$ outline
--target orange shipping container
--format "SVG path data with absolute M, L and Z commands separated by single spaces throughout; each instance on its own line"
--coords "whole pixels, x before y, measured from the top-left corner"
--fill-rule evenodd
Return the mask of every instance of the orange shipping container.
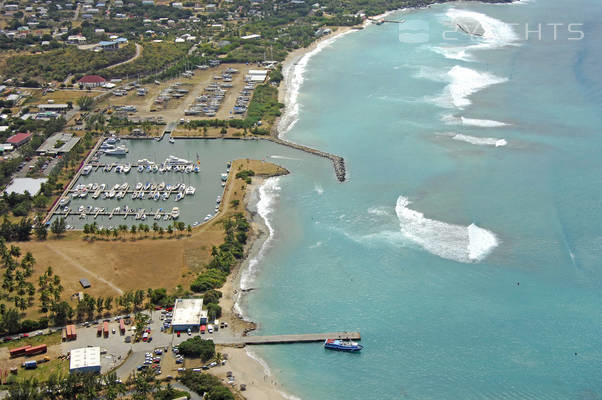
M 47 347 L 46 344 L 42 344 L 37 346 L 28 348 L 25 352 L 26 355 L 34 355 L 44 353 L 47 351 Z
M 10 356 L 11 357 L 18 357 L 18 356 L 26 354 L 26 350 L 32 347 L 30 346 L 32 345 L 26 345 L 26 346 L 15 348 L 9 350 Z

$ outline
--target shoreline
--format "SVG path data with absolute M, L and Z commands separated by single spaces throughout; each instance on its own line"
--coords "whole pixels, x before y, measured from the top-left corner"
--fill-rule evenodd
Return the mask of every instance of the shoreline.
M 278 101 L 285 104 L 285 108 L 281 116 L 275 119 L 269 136 L 272 141 L 293 147 L 307 147 L 294 142 L 283 136 L 295 125 L 299 113 L 297 99 L 298 91 L 303 83 L 303 74 L 306 63 L 316 54 L 328 47 L 341 37 L 351 32 L 364 29 L 370 25 L 395 13 L 413 11 L 431 7 L 432 4 L 424 6 L 409 7 L 390 10 L 378 15 L 367 17 L 361 25 L 339 27 L 329 35 L 319 38 L 308 47 L 297 49 L 288 54 L 282 64 L 283 79 L 278 89 Z M 236 335 L 245 335 L 257 328 L 257 322 L 247 319 L 240 308 L 239 302 L 245 293 L 256 288 L 241 288 L 241 277 L 250 267 L 250 263 L 259 256 L 266 242 L 270 237 L 270 229 L 261 215 L 254 208 L 261 199 L 259 191 L 270 177 L 255 176 L 252 184 L 248 185 L 244 196 L 245 212 L 250 218 L 251 229 L 250 244 L 244 258 L 229 276 L 221 290 L 224 296 L 219 300 L 223 310 L 222 320 L 232 321 L 232 332 Z M 228 355 L 229 362 L 224 366 L 214 368 L 211 373 L 221 378 L 225 377 L 226 371 L 232 371 L 238 384 L 242 383 L 246 384 L 246 392 L 241 392 L 234 388 L 235 393 L 248 400 L 298 399 L 296 396 L 286 393 L 272 374 L 267 362 L 245 347 L 218 346 L 216 350 Z M 339 178 L 337 168 L 342 167 L 343 178 L 341 182 L 345 180 L 345 168 L 343 158 L 311 148 L 312 152 L 332 160 L 335 167 L 335 172 Z M 520 0 L 508 3 L 502 1 L 490 4 L 507 4 L 520 3 Z M 291 111 L 294 117 L 282 127 L 282 121 L 291 117 Z M 295 68 L 304 61 L 300 72 Z M 298 82 L 292 82 L 296 77 L 300 78 Z
M 242 313 L 239 303 L 245 293 L 256 288 L 241 289 L 241 279 L 244 273 L 248 271 L 251 261 L 258 257 L 270 235 L 269 227 L 256 209 L 257 203 L 261 200 L 259 191 L 270 177 L 254 176 L 251 184 L 247 186 L 244 198 L 245 212 L 249 218 L 252 232 L 249 238 L 250 244 L 243 260 L 239 263 L 228 277 L 225 284 L 220 290 L 224 294 L 219 303 L 222 308 L 222 320 L 228 322 L 233 335 L 245 335 L 257 328 L 257 323 L 246 318 Z M 296 397 L 279 389 L 280 385 L 272 375 L 267 363 L 245 347 L 217 346 L 215 350 L 228 355 L 229 362 L 224 366 L 213 368 L 210 373 L 225 381 L 226 372 L 231 371 L 236 378 L 238 384 L 243 383 L 247 384 L 245 393 L 233 388 L 236 393 L 248 400 L 289 400 Z M 309 47 L 298 49 L 288 54 L 283 63 L 283 70 L 284 78 L 279 88 L 278 95 L 278 102 L 284 102 L 288 108 L 291 99 L 287 99 L 287 95 L 290 91 L 291 72 L 300 60 L 312 51 L 321 50 L 342 36 L 356 30 L 363 29 L 373 21 L 367 19 L 361 26 L 347 27 L 341 27 L 331 34 L 315 41 Z M 301 146 L 295 143 L 282 138 L 280 124 L 282 117 L 278 117 L 274 122 L 271 134 L 271 140 L 292 146 Z M 327 40 L 331 41 L 319 50 L 319 46 Z M 336 161 L 329 156 L 334 161 L 336 173 Z M 286 107 L 283 115 L 287 112 Z
M 258 257 L 270 235 L 268 227 L 262 217 L 254 208 L 261 199 L 259 191 L 266 181 L 275 177 L 254 176 L 251 184 L 247 185 L 244 198 L 245 210 L 251 226 L 250 243 L 243 260 L 239 263 L 228 277 L 225 284 L 219 290 L 224 294 L 219 303 L 222 308 L 222 316 L 221 320 L 229 323 L 229 328 L 233 336 L 243 336 L 256 329 L 257 323 L 246 319 L 238 305 L 243 295 L 255 288 L 241 288 L 241 279 L 248 270 L 252 260 Z M 237 347 L 216 345 L 216 351 L 228 355 L 228 361 L 225 366 L 221 366 L 211 369 L 210 373 L 225 381 L 226 374 L 229 370 L 236 378 L 237 385 L 231 388 L 234 392 L 248 400 L 275 400 L 290 399 L 294 397 L 282 391 L 278 382 L 272 375 L 267 363 L 245 347 Z M 241 383 L 246 384 L 246 390 L 242 392 L 238 390 Z

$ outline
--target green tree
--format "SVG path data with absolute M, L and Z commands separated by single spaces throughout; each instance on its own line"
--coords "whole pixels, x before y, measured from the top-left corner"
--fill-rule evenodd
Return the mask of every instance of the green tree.
M 35 225 L 34 231 L 37 239 L 43 241 L 41 240 L 46 240 L 48 232 L 47 233 L 47 228 L 46 224 L 44 224 L 41 218 L 38 218 L 38 222 Z
M 212 340 L 204 340 L 199 336 L 195 336 L 179 344 L 179 351 L 181 355 L 192 357 L 200 357 L 203 362 L 204 362 L 214 357 L 215 353 L 215 346 Z
M 83 96 L 78 99 L 77 102 L 78 105 L 82 111 L 89 111 L 93 105 L 94 101 L 91 97 L 87 96 Z
M 66 226 L 65 221 L 63 217 L 60 217 L 56 219 L 51 223 L 51 232 L 57 236 L 58 237 L 60 237 L 66 230 Z

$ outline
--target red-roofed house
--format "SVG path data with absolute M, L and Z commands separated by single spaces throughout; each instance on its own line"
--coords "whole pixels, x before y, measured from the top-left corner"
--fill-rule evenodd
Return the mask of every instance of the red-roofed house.
M 85 87 L 89 88 L 101 86 L 102 84 L 106 82 L 106 79 L 101 76 L 97 75 L 87 75 L 78 80 L 77 83 L 84 86 Z
M 31 133 L 18 133 L 16 134 L 11 136 L 7 139 L 7 143 L 11 144 L 15 147 L 18 147 L 26 143 L 31 139 L 32 135 Z

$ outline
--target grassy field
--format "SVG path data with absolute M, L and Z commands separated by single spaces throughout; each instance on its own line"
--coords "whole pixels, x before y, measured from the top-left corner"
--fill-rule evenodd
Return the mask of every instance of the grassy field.
M 40 335 L 33 337 L 24 338 L 8 342 L 4 342 L 0 343 L 0 348 L 13 348 L 20 347 L 28 345 L 35 346 L 41 344 L 45 344 L 49 346 L 57 344 L 61 342 L 61 332 L 56 332 L 46 335 Z
M 171 237 L 166 234 L 162 239 L 150 232 L 144 236 L 128 234 L 120 239 L 84 241 L 82 232 L 69 232 L 61 239 L 54 239 L 54 235 L 49 234 L 50 240 L 23 242 L 19 243 L 22 252 L 31 251 L 37 261 L 33 278 L 34 283 L 41 273 L 49 266 L 60 276 L 64 288 L 63 297 L 68 300 L 72 294 L 82 290 L 78 279 L 86 277 L 93 286 L 85 291 L 93 296 L 118 296 L 131 289 L 142 289 L 163 287 L 172 290 L 181 285 L 188 290 L 194 273 L 199 271 L 209 259 L 212 246 L 221 244 L 225 236 L 221 223 L 222 219 L 235 213 L 244 211 L 244 197 L 246 185 L 243 180 L 234 178 L 235 173 L 240 170 L 253 169 L 257 175 L 269 176 L 288 172 L 277 165 L 254 160 L 236 160 L 225 191 L 219 216 L 214 220 L 193 229 L 191 234 L 175 234 Z M 32 306 L 30 318 L 35 316 L 37 308 Z
M 75 106 L 79 98 L 85 96 L 94 97 L 104 92 L 97 90 L 93 90 L 61 89 L 54 92 L 48 92 L 42 97 L 42 90 L 37 90 L 33 93 L 31 98 L 27 101 L 26 105 L 32 105 L 47 104 L 48 100 L 52 100 L 57 104 L 64 104 L 70 102 Z
M 69 361 L 67 360 L 56 359 L 38 365 L 37 369 L 27 370 L 19 367 L 17 375 L 9 375 L 8 380 L 17 382 L 29 379 L 35 379 L 40 382 L 47 381 L 52 374 L 59 373 L 65 376 L 69 371 Z

